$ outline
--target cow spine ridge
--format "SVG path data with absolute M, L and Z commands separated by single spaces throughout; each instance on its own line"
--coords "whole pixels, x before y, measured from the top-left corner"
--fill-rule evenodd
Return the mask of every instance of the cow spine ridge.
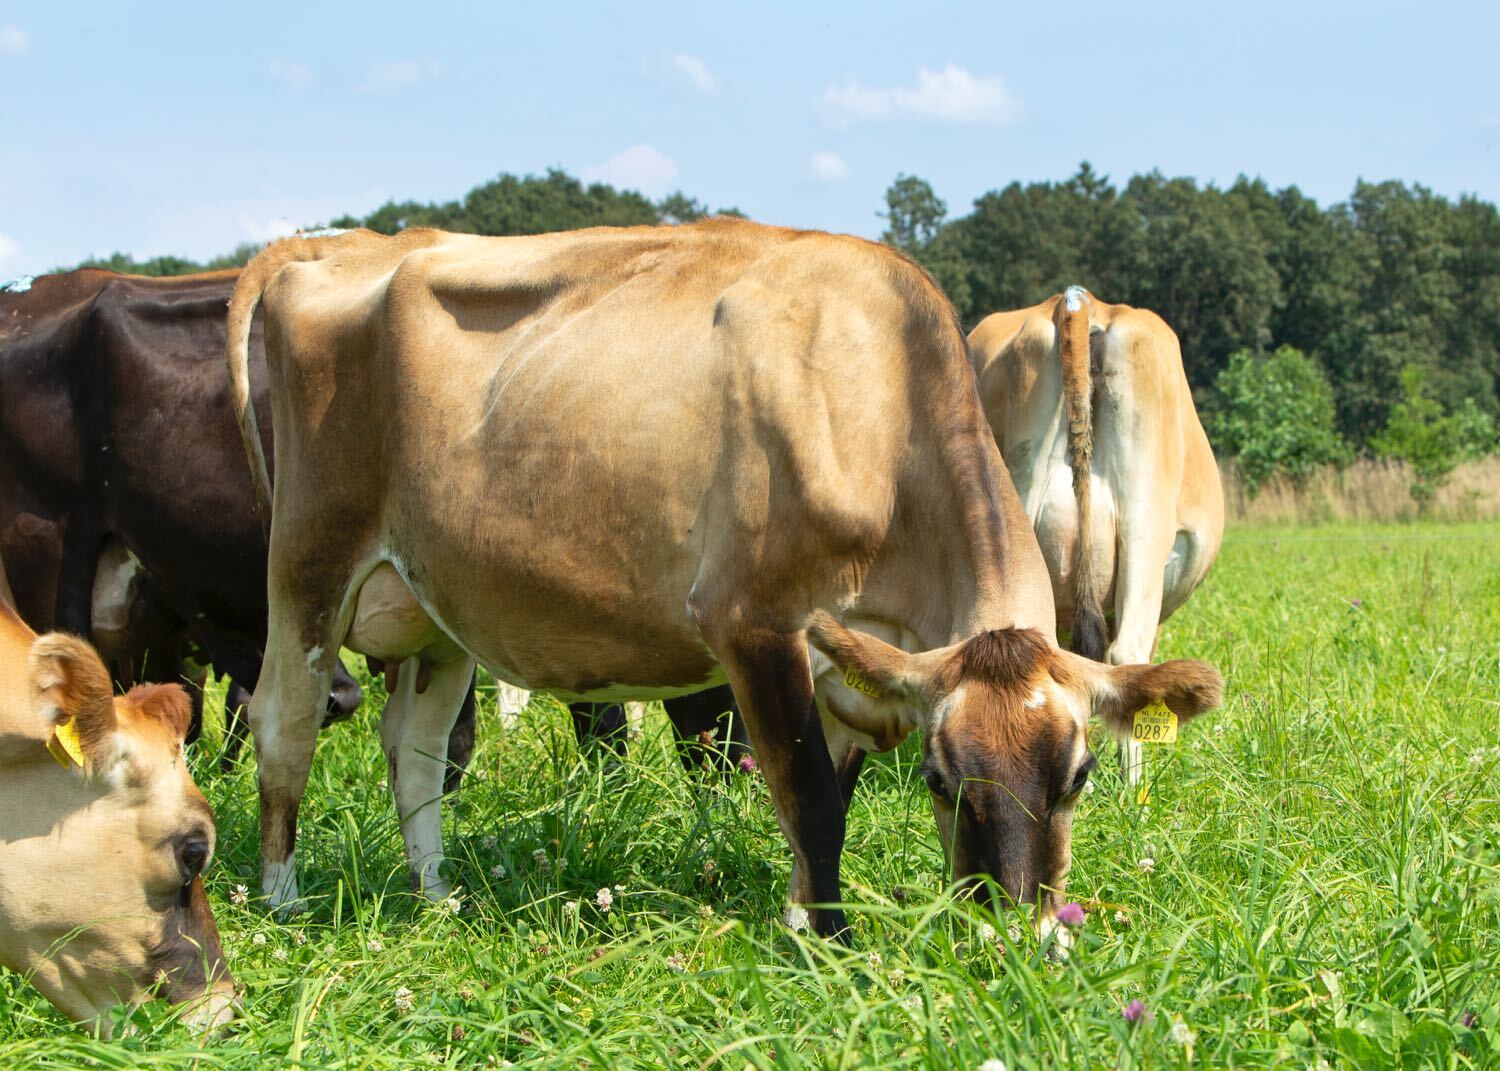
M 1067 425 L 1068 453 L 1078 517 L 1071 644 L 1073 652 L 1098 661 L 1104 660 L 1107 636 L 1091 547 L 1092 386 L 1090 363 L 1090 295 L 1084 287 L 1069 286 L 1055 306 L 1054 317 L 1058 340 Z

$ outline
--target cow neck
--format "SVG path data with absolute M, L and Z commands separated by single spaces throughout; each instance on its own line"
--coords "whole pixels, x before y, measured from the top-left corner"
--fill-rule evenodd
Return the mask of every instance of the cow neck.
M 921 619 L 905 623 L 927 649 L 959 642 L 985 631 L 1009 627 L 1036 628 L 1049 638 L 1055 635 L 1055 608 L 1051 583 L 1037 539 L 1025 513 L 978 400 L 977 388 L 972 390 L 971 404 L 959 406 L 956 424 L 947 442 L 938 447 L 947 481 L 944 512 L 949 514 L 947 525 L 928 525 L 927 543 L 931 545 L 933 532 L 942 532 L 947 537 L 938 557 L 947 561 L 947 576 L 930 578 L 947 591 L 941 607 L 928 600 Z

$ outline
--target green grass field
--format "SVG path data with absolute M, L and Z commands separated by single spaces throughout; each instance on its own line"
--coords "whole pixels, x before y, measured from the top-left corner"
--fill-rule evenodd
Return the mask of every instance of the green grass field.
M 1161 657 L 1192 655 L 1218 664 L 1230 682 L 1226 707 L 1185 728 L 1180 744 L 1149 750 L 1150 806 L 1120 789 L 1111 744 L 1096 738 L 1102 764 L 1078 811 L 1070 892 L 1089 912 L 1073 958 L 1053 963 L 1012 917 L 986 922 L 945 896 L 940 847 L 918 773 L 917 741 L 868 763 L 850 819 L 844 874 L 856 944 L 849 950 L 795 937 L 777 922 L 790 859 L 759 778 L 696 785 L 680 772 L 659 712 L 623 767 L 578 758 L 564 709 L 538 699 L 506 740 L 483 711 L 473 775 L 444 825 L 462 894 L 458 912 L 411 897 L 375 728 L 375 705 L 323 737 L 304 810 L 299 860 L 312 911 L 281 925 L 258 904 L 253 762 L 223 778 L 204 748 L 197 776 L 219 815 L 219 853 L 206 877 L 232 966 L 247 990 L 243 1020 L 204 1044 L 157 1006 L 136 1010 L 130 1036 L 104 1045 L 75 1032 L 15 975 L 0 976 L 0 1064 L 9 1067 L 257 1067 L 362 1068 L 549 1066 L 978 1068 L 995 1059 L 1011 1068 L 1330 1067 L 1500 1067 L 1500 525 L 1235 530 L 1207 584 L 1164 630 Z M 1121 1013 L 1134 999 L 1149 1010 L 1134 1026 Z

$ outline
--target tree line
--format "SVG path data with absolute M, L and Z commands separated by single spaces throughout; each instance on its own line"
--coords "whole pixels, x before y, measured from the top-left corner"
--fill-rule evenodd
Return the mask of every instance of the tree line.
M 1172 326 L 1181 340 L 1186 372 L 1217 451 L 1237 457 L 1252 483 L 1277 470 L 1295 476 L 1314 465 L 1368 453 L 1439 458 L 1434 467 L 1495 448 L 1495 417 L 1500 411 L 1500 217 L 1494 205 L 1471 196 L 1448 200 L 1417 184 L 1359 182 L 1346 202 L 1324 207 L 1292 186 L 1274 190 L 1262 180 L 1242 178 L 1226 189 L 1154 172 L 1133 176 L 1120 188 L 1085 163 L 1064 182 L 1013 182 L 979 197 L 966 215 L 954 216 L 924 179 L 902 174 L 886 191 L 884 239 L 925 266 L 953 300 L 967 328 L 994 311 L 1031 305 L 1077 282 L 1105 301 L 1151 308 Z M 448 202 L 391 201 L 362 217 L 347 215 L 327 222 L 334 227 L 368 227 L 386 234 L 417 225 L 478 234 L 530 234 L 592 226 L 679 223 L 711 214 L 741 215 L 733 208 L 714 209 L 679 191 L 659 200 L 552 170 L 541 176 L 501 175 Z M 242 265 L 259 249 L 250 243 L 205 263 L 167 255 L 139 261 L 120 254 L 86 264 L 158 276 Z
M 1296 477 L 1315 465 L 1366 453 L 1403 458 L 1429 473 L 1419 497 L 1458 459 L 1496 449 L 1494 418 L 1500 408 L 1500 215 L 1493 204 L 1468 196 L 1452 201 L 1416 184 L 1359 182 L 1348 200 L 1325 208 L 1293 186 L 1275 190 L 1261 180 L 1242 177 L 1226 190 L 1154 172 L 1134 176 L 1120 189 L 1085 163 L 1065 182 L 1013 183 L 978 197 L 967 215 L 953 218 L 927 181 L 902 175 L 887 190 L 884 239 L 923 264 L 950 295 L 968 328 L 992 311 L 1032 305 L 1071 284 L 1083 284 L 1105 301 L 1149 308 L 1161 315 L 1180 337 L 1186 372 L 1217 451 L 1238 457 L 1252 485 L 1276 470 Z

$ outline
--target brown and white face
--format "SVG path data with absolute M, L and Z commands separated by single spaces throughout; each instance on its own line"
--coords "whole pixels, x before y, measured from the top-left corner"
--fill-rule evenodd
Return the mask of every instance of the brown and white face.
M 117 698 L 103 664 L 88 645 L 73 637 L 50 633 L 30 645 L 26 688 L 5 687 L 0 699 L 29 699 L 31 724 L 43 738 L 52 731 L 57 758 L 37 742 L 18 754 L 12 749 L 0 774 L 0 957 L 7 967 L 25 973 L 46 997 L 72 1018 L 108 1034 L 108 1008 L 159 994 L 174 1002 L 201 1001 L 193 1017 L 208 1026 L 228 1018 L 234 990 L 200 876 L 214 851 L 214 815 L 186 768 L 181 748 L 191 712 L 187 695 L 176 685 L 141 686 Z M 6 722 L 25 724 L 26 712 L 8 711 Z
M 1135 713 L 1159 699 L 1183 721 L 1215 707 L 1222 697 L 1223 679 L 1212 666 L 1185 659 L 1157 665 L 1109 666 L 1060 650 L 1034 629 L 1002 629 L 982 633 L 958 645 L 913 655 L 847 627 L 821 610 L 813 616 L 807 636 L 855 685 L 829 704 L 830 713 L 856 732 L 889 748 L 901 739 L 903 725 L 922 729 L 924 749 L 923 774 L 955 881 L 988 875 L 1013 903 L 1036 903 L 1038 924 L 1045 925 L 1059 903 L 1070 865 L 1073 811 L 1095 761 L 1086 741 L 1089 718 L 1096 718 L 1117 735 L 1128 735 Z

